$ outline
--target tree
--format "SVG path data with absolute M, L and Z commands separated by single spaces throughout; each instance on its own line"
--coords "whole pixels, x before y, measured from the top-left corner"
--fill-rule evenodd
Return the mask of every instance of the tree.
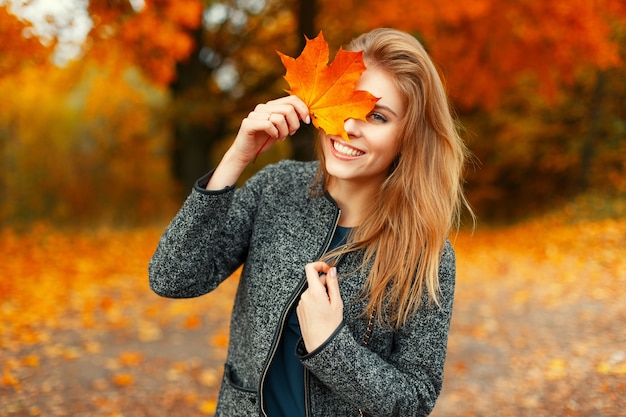
M 172 114 L 173 137 L 172 160 L 173 176 L 183 185 L 182 194 L 186 194 L 195 179 L 207 170 L 210 164 L 209 157 L 226 137 L 232 136 L 236 127 L 232 124 L 250 110 L 255 103 L 278 96 L 286 86 L 281 78 L 284 72 L 275 51 L 279 50 L 295 54 L 304 46 L 304 35 L 312 38 L 317 34 L 315 28 L 316 2 L 262 2 L 209 1 L 204 4 L 204 25 L 197 24 L 203 14 L 198 1 L 188 0 L 184 3 L 163 0 L 146 3 L 144 10 L 136 11 L 125 1 L 93 1 L 89 11 L 99 23 L 94 29 L 91 36 L 94 51 L 111 48 L 110 40 L 130 51 L 131 59 L 155 81 L 168 84 L 173 99 Z M 179 54 L 171 54 L 170 60 L 162 60 L 163 51 L 170 51 L 164 41 L 152 40 L 137 44 L 137 39 L 150 39 L 155 27 L 161 27 L 165 18 L 178 22 Z M 304 127 L 293 139 L 291 153 L 296 159 L 313 159 L 313 129 Z M 155 63 L 151 57 L 159 57 Z M 179 15 L 171 14 L 174 9 Z M 173 37 L 164 35 L 164 39 Z
M 187 193 L 192 182 L 218 161 L 209 161 L 209 155 L 221 156 L 223 142 L 232 140 L 240 121 L 257 103 L 271 99 L 283 94 L 287 85 L 282 79 L 284 70 L 275 51 L 297 51 L 301 36 L 295 36 L 294 6 L 280 2 L 245 2 L 226 1 L 210 3 L 205 11 L 204 25 L 196 31 L 197 47 L 189 59 L 179 63 L 179 77 L 170 87 L 173 95 L 175 112 L 174 163 L 176 176 L 184 186 L 183 194 Z M 260 165 L 274 159 L 285 157 L 293 152 L 286 143 L 260 157 Z M 254 172 L 256 166 L 251 166 L 244 173 L 244 178 Z M 295 138 L 291 143 L 307 143 L 307 139 Z
M 454 4 L 425 2 L 418 7 L 407 8 L 404 1 L 391 0 L 380 8 L 378 2 L 350 0 L 339 2 L 329 0 L 276 2 L 212 1 L 205 2 L 204 25 L 198 25 L 201 8 L 198 0 L 187 0 L 173 9 L 172 0 L 148 1 L 143 11 L 135 11 L 126 1 L 94 1 L 90 11 L 101 23 L 93 31 L 93 39 L 104 45 L 112 32 L 120 34 L 115 38 L 130 51 L 132 59 L 157 82 L 169 82 L 175 105 L 173 161 L 174 173 L 184 186 L 184 194 L 195 178 L 208 168 L 208 157 L 223 138 L 235 134 L 229 122 L 250 111 L 253 104 L 281 93 L 281 69 L 273 50 L 297 53 L 302 48 L 303 36 L 314 37 L 319 26 L 332 44 L 347 43 L 353 35 L 378 26 L 392 26 L 412 32 L 424 42 L 442 69 L 453 101 L 460 110 L 469 111 L 474 108 L 494 110 L 504 95 L 523 82 L 526 89 L 531 78 L 537 92 L 549 99 L 554 99 L 559 91 L 573 83 L 579 70 L 590 67 L 604 69 L 618 65 L 621 61 L 611 34 L 611 21 L 626 17 L 624 7 L 607 0 L 588 1 L 576 0 L 566 4 L 525 0 L 504 3 L 493 0 L 477 0 Z M 291 152 L 300 160 L 312 157 L 312 132 L 304 130 L 293 139 Z M 170 44 L 153 35 L 155 27 L 164 27 L 159 31 Z
M 534 0 L 516 0 L 505 2 L 494 0 L 479 0 L 456 2 L 420 2 L 409 8 L 406 2 L 397 0 L 386 1 L 383 5 L 373 0 L 360 1 L 348 0 L 340 2 L 325 0 L 320 15 L 321 26 L 335 28 L 345 33 L 365 31 L 378 26 L 390 26 L 412 32 L 423 41 L 444 72 L 450 93 L 456 105 L 463 108 L 480 107 L 494 108 L 504 93 L 514 87 L 521 78 L 531 76 L 537 80 L 537 91 L 551 98 L 565 85 L 571 85 L 578 70 L 590 67 L 604 69 L 621 65 L 618 42 L 613 37 L 613 25 L 617 22 L 626 22 L 626 3 L 612 0 L 574 0 L 566 2 Z M 341 20 L 351 10 L 349 22 Z
M 108 58 L 109 54 L 123 52 L 125 56 L 124 66 L 135 66 L 141 69 L 148 79 L 158 85 L 165 86 L 176 78 L 176 62 L 186 59 L 195 47 L 191 31 L 200 26 L 203 7 L 201 0 L 147 0 L 141 8 L 134 8 L 128 0 L 90 0 L 89 5 L 89 13 L 94 24 L 86 44 L 86 53 L 100 59 L 104 63 Z

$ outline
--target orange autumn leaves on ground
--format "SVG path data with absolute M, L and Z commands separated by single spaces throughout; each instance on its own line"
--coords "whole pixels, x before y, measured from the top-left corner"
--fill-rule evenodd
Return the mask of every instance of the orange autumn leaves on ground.
M 2 278 L 0 282 L 0 348 L 11 350 L 24 345 L 34 345 L 51 341 L 54 331 L 69 328 L 88 328 L 95 325 L 103 311 L 108 324 L 124 326 L 130 319 L 117 310 L 126 297 L 133 297 L 132 292 L 145 286 L 146 259 L 156 236 L 155 231 L 130 232 L 103 230 L 91 232 L 74 232 L 64 233 L 43 225 L 35 225 L 26 236 L 6 229 L 0 232 L 0 251 L 3 257 Z M 120 297 L 115 294 L 127 294 Z
M 68 415 L 91 408 L 93 415 L 111 416 L 121 410 L 116 390 L 125 390 L 125 402 L 135 391 L 144 396 L 158 378 L 162 392 L 151 392 L 163 403 L 146 405 L 144 399 L 133 398 L 133 405 L 153 416 L 157 408 L 167 409 L 169 402 L 182 401 L 190 407 L 184 415 L 211 414 L 215 404 L 214 396 L 220 381 L 218 366 L 202 366 L 197 358 L 222 364 L 222 353 L 228 341 L 228 322 L 221 319 L 229 316 L 236 278 L 229 280 L 211 298 L 205 297 L 192 300 L 172 300 L 159 297 L 149 290 L 147 276 L 147 265 L 163 228 L 124 230 L 103 229 L 63 231 L 44 225 L 34 225 L 27 233 L 6 229 L 0 231 L 0 253 L 3 261 L 0 283 L 0 409 L 9 416 L 26 412 L 30 415 Z M 194 336 L 195 353 L 186 348 L 178 358 L 172 358 L 168 343 L 182 335 Z M 70 391 L 78 396 L 65 399 Z M 227 292 L 228 296 L 221 297 L 219 292 Z M 203 329 L 211 329 L 208 335 Z
M 27 235 L 8 230 L 0 231 L 0 247 L 3 268 L 0 283 L 0 350 L 3 360 L 0 372 L 0 408 L 15 409 L 35 398 L 43 416 L 48 407 L 69 410 L 73 407 L 96 407 L 93 416 L 110 416 L 117 412 L 145 412 L 147 397 L 154 406 L 175 410 L 173 403 L 191 413 L 211 414 L 214 410 L 223 357 L 211 359 L 211 348 L 225 352 L 229 314 L 237 280 L 230 279 L 213 294 L 190 300 L 169 300 L 156 297 L 148 288 L 146 267 L 162 229 L 64 231 L 37 225 Z M 473 236 L 466 232 L 453 239 L 458 258 L 457 289 L 444 392 L 438 406 L 442 416 L 456 416 L 462 409 L 469 415 L 468 407 L 486 407 L 472 415 L 485 415 L 501 406 L 546 409 L 547 405 L 528 396 L 548 388 L 556 399 L 552 406 L 596 391 L 610 399 L 601 406 L 605 416 L 616 407 L 614 399 L 626 395 L 626 360 L 619 334 L 626 319 L 626 259 L 622 254 L 626 243 L 626 219 L 568 223 L 546 218 L 507 228 L 494 229 L 480 228 Z M 66 391 L 51 373 L 69 383 L 75 379 L 69 370 L 74 362 L 85 368 L 89 362 L 99 364 L 80 386 Z M 476 368 L 490 361 L 499 364 L 488 375 Z M 569 385 L 585 381 L 589 388 L 579 392 L 567 391 Z M 568 321 L 545 329 L 541 328 L 560 315 Z M 510 361 L 500 364 L 497 359 L 510 353 Z M 163 395 L 178 386 L 175 398 Z M 191 388 L 181 383 L 190 379 L 197 382 Z M 195 362 L 193 348 L 205 364 Z M 463 350 L 463 340 L 469 340 L 470 350 Z M 172 345 L 175 332 L 181 345 Z M 476 372 L 485 380 L 472 381 Z M 188 359 L 175 359 L 178 351 Z M 592 414 L 569 412 L 573 416 Z M 505 352 L 492 356 L 493 350 Z
M 348 141 L 348 136 L 344 129 L 344 121 L 349 118 L 365 120 L 367 114 L 371 111 L 378 99 L 368 92 L 355 90 L 356 84 L 362 74 L 366 69 L 361 52 L 346 51 L 340 48 L 333 61 L 328 66 L 329 56 L 329 48 L 321 33 L 312 40 L 306 38 L 306 45 L 298 58 L 293 58 L 278 52 L 282 62 L 286 69 L 285 79 L 289 84 L 290 88 L 287 92 L 298 97 L 308 106 L 314 126 L 329 135 L 341 136 Z
M 45 225 L 34 225 L 28 234 L 22 234 L 9 229 L 0 230 L 0 252 L 2 256 L 2 275 L 0 281 L 0 349 L 14 351 L 24 346 L 50 342 L 54 337 L 54 330 L 85 329 L 101 326 L 110 330 L 136 327 L 138 339 L 145 341 L 154 340 L 160 333 L 158 326 L 170 323 L 173 318 L 179 319 L 181 327 L 192 329 L 197 328 L 201 320 L 192 303 L 172 302 L 162 311 L 159 302 L 164 300 L 152 293 L 148 287 L 147 266 L 162 230 L 157 227 L 133 230 L 116 230 L 105 228 L 97 230 L 64 232 Z M 158 324 L 149 322 L 157 317 Z M 221 337 L 218 343 L 223 344 Z

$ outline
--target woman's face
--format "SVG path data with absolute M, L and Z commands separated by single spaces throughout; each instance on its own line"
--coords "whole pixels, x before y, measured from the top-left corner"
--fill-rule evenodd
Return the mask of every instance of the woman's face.
M 400 141 L 399 134 L 404 113 L 404 105 L 401 95 L 389 75 L 376 67 L 366 69 L 360 78 L 355 89 L 368 91 L 373 95 L 380 98 L 375 107 L 364 120 L 347 119 L 344 126 L 350 140 L 346 141 L 339 136 L 326 135 L 322 132 L 322 148 L 325 158 L 326 169 L 330 176 L 336 180 L 349 181 L 355 183 L 366 183 L 370 186 L 373 182 L 382 184 L 386 177 L 389 169 L 399 151 Z

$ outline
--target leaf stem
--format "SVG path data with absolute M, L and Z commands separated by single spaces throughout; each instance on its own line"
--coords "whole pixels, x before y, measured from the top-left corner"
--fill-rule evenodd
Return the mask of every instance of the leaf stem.
M 255 155 L 253 162 L 253 163 L 256 162 L 257 159 L 260 154 L 271 138 L 271 135 L 267 135 L 267 137 L 266 139 Z

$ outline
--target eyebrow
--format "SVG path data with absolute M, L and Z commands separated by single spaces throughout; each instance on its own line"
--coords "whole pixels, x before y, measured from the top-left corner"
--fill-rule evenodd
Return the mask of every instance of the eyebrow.
M 376 103 L 378 104 L 375 104 L 374 108 L 377 109 L 385 110 L 393 114 L 393 115 L 397 117 L 399 115 L 395 112 L 389 107 L 385 105 Z

